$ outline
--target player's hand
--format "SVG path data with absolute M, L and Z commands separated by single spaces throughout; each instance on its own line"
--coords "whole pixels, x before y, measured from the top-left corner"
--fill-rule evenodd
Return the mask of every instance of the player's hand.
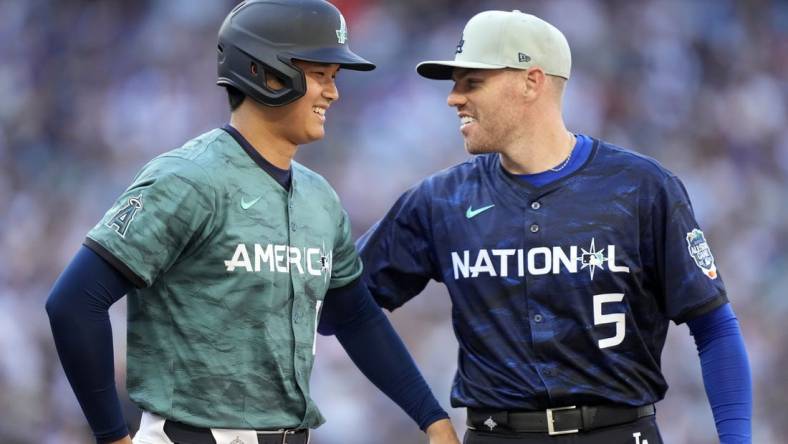
M 123 438 L 122 439 L 111 442 L 110 444 L 133 444 L 132 441 L 131 437 L 128 435 Z
M 429 438 L 429 444 L 459 444 L 458 436 L 457 435 L 450 420 L 448 419 L 443 419 L 433 423 L 427 428 L 426 432 Z

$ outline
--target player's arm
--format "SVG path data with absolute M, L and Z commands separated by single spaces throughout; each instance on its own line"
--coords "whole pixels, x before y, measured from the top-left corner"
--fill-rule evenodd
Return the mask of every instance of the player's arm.
M 114 379 L 114 359 L 111 327 L 108 310 L 111 305 L 126 294 L 132 287 L 131 282 L 95 253 L 83 246 L 54 284 L 46 304 L 56 348 L 67 377 L 98 443 L 130 443 L 129 432 L 123 417 Z
M 339 215 L 338 234 L 334 249 L 334 261 L 330 289 L 326 295 L 318 328 L 321 335 L 335 334 L 353 361 L 369 380 L 394 401 L 429 435 L 432 444 L 452 444 L 459 443 L 446 413 L 438 404 L 401 340 L 372 296 L 369 285 L 362 280 L 362 264 L 351 238 L 350 221 L 346 212 L 342 209 Z M 411 297 L 423 289 L 429 278 L 423 275 L 412 289 Z M 396 304 L 400 306 L 404 299 Z
M 360 278 L 348 285 L 330 290 L 326 295 L 317 332 L 323 335 L 335 335 L 354 363 L 371 382 L 396 403 L 424 430 L 430 435 L 431 442 L 440 443 L 458 443 L 456 435 L 448 419 L 448 415 L 439 405 L 401 340 Z
M 724 285 L 707 241 L 695 218 L 687 191 L 679 179 L 671 175 L 664 180 L 656 198 L 651 203 L 650 222 L 654 224 L 653 230 L 658 267 L 657 272 L 664 290 L 662 302 L 668 317 L 678 324 L 687 322 L 697 344 L 704 380 L 705 389 L 712 409 L 721 443 L 751 443 L 752 390 L 748 359 L 738 323 L 728 302 Z
M 434 253 L 429 218 L 432 191 L 423 183 L 412 188 L 399 197 L 383 218 L 357 240 L 356 245 L 364 265 L 365 282 L 376 302 L 382 307 L 391 312 L 422 292 L 431 279 L 439 280 L 440 273 Z
M 687 322 L 696 343 L 700 359 L 705 389 L 713 414 L 720 442 L 724 444 L 752 443 L 751 427 L 752 409 L 752 383 L 748 359 L 739 324 L 729 303 L 707 313 L 694 318 Z

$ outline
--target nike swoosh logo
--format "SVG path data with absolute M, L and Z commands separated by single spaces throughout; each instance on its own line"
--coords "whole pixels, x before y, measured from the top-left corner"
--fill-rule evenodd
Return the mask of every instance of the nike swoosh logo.
M 258 202 L 262 197 L 263 196 L 260 196 L 255 199 L 248 202 L 242 197 L 241 202 L 241 208 L 245 210 L 249 209 L 252 206 Z
M 479 208 L 475 210 L 472 209 L 472 206 L 469 206 L 467 210 L 465 215 L 467 219 L 470 219 L 478 215 L 495 206 L 494 204 Z

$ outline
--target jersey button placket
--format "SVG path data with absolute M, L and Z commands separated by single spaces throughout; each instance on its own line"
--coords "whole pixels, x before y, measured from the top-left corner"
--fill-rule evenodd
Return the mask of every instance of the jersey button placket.
M 290 262 L 290 257 L 288 256 L 289 273 L 293 294 L 291 309 L 291 326 L 294 342 L 298 343 L 303 341 L 303 326 L 301 325 L 302 309 L 302 302 L 298 296 L 303 289 L 303 285 L 300 281 L 297 269 Z M 294 207 L 293 202 L 295 198 L 295 184 L 291 184 L 291 192 L 288 198 L 286 210 L 288 214 L 288 224 L 284 227 L 289 227 L 288 234 L 288 245 L 292 246 L 301 244 L 300 239 L 297 238 L 295 220 L 297 216 L 294 211 Z M 297 385 L 301 388 L 303 394 L 306 395 L 306 381 L 304 381 L 301 367 L 303 364 L 303 358 L 298 347 L 293 349 L 293 375 Z
M 540 226 L 537 221 L 533 221 L 529 227 L 529 231 L 534 234 L 539 232 L 540 230 Z M 531 210 L 535 211 L 539 210 L 542 206 L 540 202 L 537 200 L 535 200 L 530 203 L 530 206 Z
M 547 290 L 544 286 L 548 284 L 545 276 L 538 274 L 532 274 L 531 267 L 541 268 L 541 264 L 537 262 L 533 265 L 529 259 L 526 265 L 528 286 L 527 300 L 530 307 L 528 319 L 530 330 L 533 352 L 538 362 L 545 362 L 549 360 L 546 356 L 550 354 L 549 350 L 555 338 L 555 334 L 550 312 L 544 312 L 543 299 Z M 526 252 L 533 248 L 546 247 L 546 240 L 542 229 L 546 227 L 545 223 L 542 203 L 538 200 L 534 200 L 527 204 L 525 211 L 526 217 L 524 244 Z M 547 395 L 550 396 L 552 380 L 555 374 L 552 370 L 537 365 L 537 370 Z M 540 258 L 537 254 L 534 258 Z

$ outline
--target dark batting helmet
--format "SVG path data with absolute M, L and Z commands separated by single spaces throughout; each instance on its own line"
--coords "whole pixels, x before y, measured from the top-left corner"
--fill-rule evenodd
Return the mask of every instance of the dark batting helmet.
M 236 6 L 225 19 L 219 31 L 218 40 L 218 85 L 234 87 L 252 99 L 269 106 L 281 106 L 293 102 L 306 93 L 306 81 L 303 71 L 293 64 L 292 59 L 331 64 L 338 64 L 345 69 L 367 71 L 374 69 L 375 65 L 352 52 L 348 45 L 348 34 L 344 18 L 336 7 L 324 0 L 247 0 Z M 272 75 L 285 85 L 282 89 L 273 90 L 266 85 L 266 73 Z

